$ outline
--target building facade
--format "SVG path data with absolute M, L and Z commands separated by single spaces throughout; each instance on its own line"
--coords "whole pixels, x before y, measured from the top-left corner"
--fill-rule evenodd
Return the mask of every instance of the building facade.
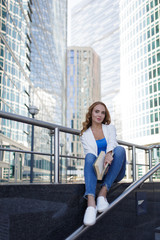
M 28 110 L 30 105 L 34 105 L 39 109 L 39 113 L 36 118 L 46 121 L 58 124 L 65 124 L 65 104 L 64 95 L 66 84 L 66 67 L 65 63 L 66 59 L 67 31 L 67 0 L 52 1 L 20 0 L 0 0 L 0 110 L 14 113 L 20 115 L 31 117 Z M 25 124 L 18 123 L 8 120 L 0 119 L 0 128 L 1 132 L 8 140 L 8 146 L 11 145 L 21 144 L 21 148 L 30 148 L 31 128 Z M 50 149 L 50 146 L 43 140 L 49 141 L 50 137 L 47 131 L 35 128 L 35 150 L 41 151 Z M 38 162 L 45 162 L 45 164 L 37 164 L 41 168 L 45 167 L 48 171 L 48 160 L 44 159 Z M 30 161 L 28 155 L 23 162 L 29 167 Z M 0 161 L 5 161 L 5 153 L 2 160 Z M 1 146 L 5 145 L 2 139 Z
M 90 47 L 78 47 L 74 46 L 72 47 L 68 47 L 67 54 L 67 113 L 67 126 L 75 129 L 82 130 L 82 123 L 85 119 L 85 116 L 88 108 L 92 103 L 96 101 L 101 100 L 101 94 L 100 59 L 96 52 Z M 68 136 L 67 144 L 68 144 L 67 148 L 70 154 L 74 156 L 82 156 L 82 152 L 83 152 L 81 144 L 79 140 L 79 136 Z M 75 161 L 79 164 L 77 166 L 73 160 L 71 165 L 73 165 L 79 168 L 82 167 L 81 161 Z
M 160 4 L 159 0 L 142 0 L 136 1 L 120 0 L 121 43 L 121 103 L 122 139 L 128 141 L 142 145 L 149 145 L 160 144 L 160 28 Z M 158 149 L 153 154 L 154 164 L 159 160 L 160 154 Z
M 96 52 L 99 56 L 101 60 L 101 94 L 102 100 L 107 106 L 111 114 L 112 119 L 113 121 L 115 117 L 114 112 L 114 100 L 115 96 L 119 93 L 120 87 L 120 40 L 119 17 L 119 0 L 110 1 L 110 0 L 103 1 L 95 0 L 92 1 L 88 0 L 81 0 L 80 3 L 73 8 L 71 14 L 71 46 L 85 46 L 92 47 Z

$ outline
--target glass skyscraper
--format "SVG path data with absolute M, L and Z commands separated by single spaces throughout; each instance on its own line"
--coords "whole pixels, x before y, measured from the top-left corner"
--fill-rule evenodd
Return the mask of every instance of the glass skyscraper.
M 101 1 L 97 0 L 89 1 L 91 0 L 81 0 L 80 3 L 73 8 L 71 16 L 71 46 L 85 46 L 92 47 L 96 52 L 99 56 L 101 60 L 101 92 L 102 100 L 107 106 L 111 114 L 112 118 L 114 118 L 114 99 L 120 88 L 120 45 L 119 12 L 119 0 L 110 1 L 110 0 Z
M 39 113 L 35 118 L 50 122 L 63 125 L 65 122 L 65 100 L 63 97 L 65 93 L 66 81 L 66 56 L 67 34 L 67 0 L 53 0 L 49 1 L 35 0 L 0 0 L 0 110 L 6 111 L 25 116 L 29 116 L 28 107 L 34 105 L 39 108 Z M 4 140 L 3 136 L 7 137 L 8 141 L 8 145 L 13 143 L 19 147 L 18 143 L 22 143 L 21 147 L 30 147 L 30 143 L 31 131 L 30 126 L 12 121 L 8 120 L 0 119 L 1 141 L 2 146 Z M 40 151 L 50 147 L 43 140 L 49 141 L 49 135 L 47 130 L 41 130 L 35 127 L 35 149 Z M 36 167 L 42 167 L 41 161 L 36 161 Z M 7 159 L 4 156 L 3 160 Z M 36 136 L 38 132 L 38 139 Z M 27 158 L 25 160 L 27 165 Z
M 120 0 L 121 37 L 121 114 L 122 136 L 123 140 L 142 145 L 160 145 L 160 28 L 160 0 L 136 0 L 132 1 L 124 0 Z M 144 168 L 141 164 L 145 163 L 144 155 L 142 155 L 142 151 L 138 150 L 136 154 L 140 156 L 139 164 L 137 171 L 139 176 L 141 176 L 145 173 Z M 160 154 L 159 147 L 152 152 L 152 164 L 154 165 L 158 163 L 160 159 Z M 160 178 L 159 174 L 155 174 L 153 178 Z
M 121 33 L 121 85 L 122 107 L 121 114 L 122 112 L 122 136 L 124 140 L 133 141 L 140 144 L 155 144 L 160 143 L 159 133 L 160 135 L 160 32 L 159 28 L 160 22 L 160 4 L 158 0 L 151 1 L 137 0 L 132 1 L 122 0 L 120 1 Z
M 9 0 L 8 1 L 0 0 L 0 26 L 1 30 L 0 35 L 0 103 L 0 109 L 25 116 L 28 116 L 28 107 L 31 105 L 35 105 L 40 109 L 38 118 L 55 123 L 62 124 L 64 120 L 63 110 L 64 108 L 63 98 L 66 81 L 65 71 L 66 73 L 65 63 L 67 36 L 67 4 L 66 0 L 54 1 L 45 1 Z M 27 131 L 26 126 L 20 127 L 21 123 L 12 123 L 8 120 L 1 120 L 1 131 L 3 131 L 5 135 L 15 140 L 24 144 L 27 140 L 26 135 L 22 132 Z

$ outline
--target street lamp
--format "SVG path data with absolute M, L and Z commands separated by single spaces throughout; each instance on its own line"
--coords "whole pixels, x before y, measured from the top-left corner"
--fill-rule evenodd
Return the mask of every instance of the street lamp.
M 31 158 L 30 173 L 30 183 L 34 182 L 33 181 L 33 171 L 34 159 L 34 155 L 35 154 L 31 153 Z M 34 119 L 34 117 L 37 113 L 38 115 L 39 109 L 35 106 L 30 106 L 28 109 L 29 113 L 31 114 L 33 119 Z M 34 126 L 32 123 L 32 131 L 31 146 L 31 152 L 35 151 L 34 150 Z
M 61 155 L 60 168 L 60 177 L 62 183 L 62 149 L 64 145 L 63 143 L 60 143 L 61 151 Z

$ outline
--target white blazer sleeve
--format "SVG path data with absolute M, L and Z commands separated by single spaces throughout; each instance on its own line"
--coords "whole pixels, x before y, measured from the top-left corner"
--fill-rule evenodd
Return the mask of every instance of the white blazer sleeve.
M 111 151 L 115 150 L 114 149 L 118 144 L 116 138 L 116 130 L 114 126 L 115 125 L 108 125 L 108 129 L 109 133 L 107 141 L 107 152 Z
M 88 152 L 88 145 L 86 139 L 85 140 L 85 135 L 83 134 L 80 138 L 84 151 L 85 156 Z

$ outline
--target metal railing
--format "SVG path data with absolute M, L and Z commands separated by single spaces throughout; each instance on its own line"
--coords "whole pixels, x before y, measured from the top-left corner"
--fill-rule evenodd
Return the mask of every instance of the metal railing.
M 6 119 L 23 123 L 47 129 L 51 131 L 54 131 L 54 151 L 52 154 L 52 141 L 51 142 L 51 151 L 50 153 L 46 153 L 26 150 L 20 149 L 16 149 L 4 148 L 0 147 L 0 151 L 5 151 L 16 152 L 27 153 L 37 155 L 35 154 L 42 155 L 46 155 L 50 157 L 50 159 L 51 163 L 52 163 L 52 158 L 54 155 L 54 183 L 59 183 L 59 158 L 61 157 L 65 157 L 66 159 L 70 158 L 77 159 L 84 159 L 84 157 L 82 156 L 73 156 L 63 155 L 59 153 L 60 141 L 59 142 L 61 132 L 69 134 L 71 134 L 79 136 L 80 132 L 81 131 L 77 130 L 58 125 L 43 121 L 38 120 L 34 118 L 30 118 L 2 111 L 0 111 L 0 117 Z M 155 145 L 151 147 L 147 147 L 134 144 L 119 140 L 118 141 L 119 144 L 128 147 L 129 151 L 131 150 L 132 152 L 132 162 L 128 163 L 132 165 L 133 177 L 133 181 L 137 180 L 136 167 L 138 164 L 136 161 L 136 149 L 140 149 L 145 151 L 146 155 L 148 156 L 148 160 L 149 164 L 144 164 L 146 167 L 147 165 L 150 170 L 152 166 L 152 152 L 151 152 L 153 148 L 159 148 L 160 146 L 159 145 Z M 33 176 L 33 162 L 31 162 L 30 171 L 30 176 Z M 50 182 L 52 182 L 52 164 L 50 165 Z M 152 177 L 150 177 L 150 181 L 152 181 Z
M 138 180 L 132 183 L 129 187 L 125 189 L 123 193 L 110 204 L 107 210 L 102 213 L 97 217 L 96 222 L 98 221 L 107 213 L 112 209 L 133 191 L 145 181 L 152 175 L 160 168 L 160 163 L 159 163 L 151 169 L 142 177 Z M 68 237 L 67 236 L 66 240 L 73 240 L 80 236 L 90 228 L 92 226 L 87 226 L 83 225 L 79 228 Z

